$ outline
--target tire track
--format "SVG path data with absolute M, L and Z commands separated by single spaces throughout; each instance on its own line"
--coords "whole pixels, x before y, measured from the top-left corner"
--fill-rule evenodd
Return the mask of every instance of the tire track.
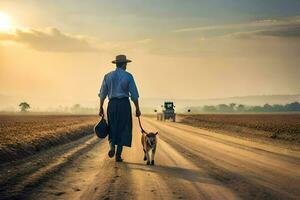
M 54 152 L 57 154 L 54 159 L 51 157 L 47 157 L 47 151 L 41 153 L 40 155 L 33 158 L 26 158 L 25 161 L 31 160 L 29 164 L 20 162 L 18 166 L 14 166 L 17 172 L 17 173 L 1 181 L 0 186 L 0 199 L 23 199 L 27 197 L 34 188 L 38 187 L 41 183 L 45 182 L 80 155 L 90 150 L 95 145 L 97 141 L 95 137 L 88 136 L 77 141 L 56 148 Z M 6 167 L 11 163 L 6 163 L 4 167 Z M 45 160 L 41 160 L 40 157 L 44 157 Z M 78 146 L 73 147 L 76 143 Z M 83 144 L 79 144 L 80 141 Z M 37 166 L 33 165 L 37 164 Z M 52 151 L 53 149 L 49 150 Z M 8 168 L 1 168 L 6 169 Z
M 240 174 L 237 172 L 233 172 L 225 167 L 221 167 L 220 165 L 216 165 L 216 162 L 220 162 L 217 160 L 214 161 L 206 159 L 211 155 L 203 153 L 199 147 L 187 142 L 180 137 L 181 135 L 170 134 L 170 130 L 164 129 L 165 123 L 163 126 L 157 123 L 155 123 L 149 120 L 147 123 L 152 126 L 155 127 L 161 131 L 160 137 L 164 140 L 170 145 L 184 155 L 191 161 L 199 167 L 203 167 L 207 172 L 210 175 L 227 186 L 231 188 L 235 191 L 244 199 L 292 199 L 296 197 L 295 195 L 285 193 L 281 193 L 275 190 L 260 184 L 255 183 L 247 178 L 247 174 Z M 183 134 L 189 134 L 187 131 Z M 188 135 L 185 136 L 188 137 Z

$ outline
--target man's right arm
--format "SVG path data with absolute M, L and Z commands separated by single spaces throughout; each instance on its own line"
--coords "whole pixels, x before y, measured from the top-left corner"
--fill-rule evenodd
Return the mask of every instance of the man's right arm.
M 100 117 L 104 116 L 104 111 L 103 107 L 105 99 L 101 99 L 100 97 L 100 103 L 99 116 L 102 116 Z
M 108 92 L 108 88 L 105 80 L 105 76 L 104 78 L 98 95 L 100 99 L 100 105 L 99 114 L 100 116 L 104 116 L 104 111 L 103 107 L 105 100 L 106 96 L 107 98 Z

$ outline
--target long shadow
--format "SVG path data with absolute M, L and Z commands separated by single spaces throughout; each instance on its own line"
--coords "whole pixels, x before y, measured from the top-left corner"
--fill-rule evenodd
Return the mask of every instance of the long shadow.
M 129 169 L 133 170 L 137 170 L 145 172 L 149 172 L 158 174 L 162 176 L 165 176 L 177 178 L 187 180 L 185 181 L 204 183 L 217 184 L 219 183 L 217 183 L 211 179 L 210 179 L 208 175 L 204 173 L 199 170 L 184 168 L 169 166 L 162 166 L 158 165 L 150 166 L 145 164 L 139 163 L 124 162 L 124 164 L 128 165 Z

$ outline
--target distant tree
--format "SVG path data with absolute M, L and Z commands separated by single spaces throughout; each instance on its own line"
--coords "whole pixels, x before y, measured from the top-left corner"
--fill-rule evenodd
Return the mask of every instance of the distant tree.
M 285 112 L 286 109 L 285 106 L 279 104 L 275 104 L 274 106 L 273 104 L 273 111 L 276 112 Z
M 232 112 L 233 111 L 231 107 L 225 104 L 219 104 L 218 107 L 218 111 L 223 112 Z
M 99 110 L 95 107 L 96 108 L 90 107 L 85 107 L 79 104 L 76 104 L 72 106 L 69 110 L 71 113 L 78 114 L 93 114 Z
M 30 105 L 26 102 L 21 102 L 19 105 L 21 113 L 22 112 L 27 112 L 28 110 L 29 108 L 30 110 Z
M 217 110 L 218 109 L 214 106 L 209 106 L 205 105 L 202 110 L 204 111 L 202 112 L 216 112 Z
M 69 107 L 65 106 L 64 109 L 65 114 L 66 113 L 69 112 Z
M 232 103 L 229 105 L 233 112 L 235 109 L 236 103 Z
M 76 104 L 71 107 L 71 112 L 75 113 L 79 113 L 81 111 L 81 107 L 80 104 Z
M 237 107 L 237 111 L 240 112 L 245 112 L 246 110 L 246 109 L 245 105 L 241 104 L 240 103 Z
M 246 106 L 242 104 L 237 105 L 234 103 L 232 103 L 228 105 L 224 104 L 220 104 L 217 106 L 209 106 L 205 105 L 200 112 L 222 112 L 226 113 L 233 112 L 279 112 L 300 112 L 300 103 L 298 102 L 295 102 L 284 105 L 277 104 L 273 105 L 268 104 L 268 103 L 263 106 Z M 197 113 L 197 109 L 193 109 L 193 113 Z M 189 109 L 191 108 L 186 108 Z
M 255 106 L 253 107 L 252 107 L 248 110 L 251 112 L 263 112 L 263 107 L 259 106 Z
M 298 102 L 292 102 L 294 103 L 286 104 L 285 107 L 286 111 L 292 112 L 293 111 L 300 111 L 300 103 Z
M 273 107 L 269 104 L 265 104 L 263 107 L 263 111 L 266 112 L 274 112 Z

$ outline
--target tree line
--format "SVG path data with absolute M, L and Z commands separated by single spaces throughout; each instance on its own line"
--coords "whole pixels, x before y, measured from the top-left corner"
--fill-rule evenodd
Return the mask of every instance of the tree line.
M 283 105 L 279 104 L 269 105 L 271 104 L 266 104 L 262 106 L 248 106 L 241 104 L 232 103 L 227 105 L 228 104 L 220 104 L 216 106 L 210 105 L 206 105 L 201 108 L 202 112 L 220 112 L 224 113 L 243 112 L 295 112 L 300 111 L 300 103 L 298 102 L 294 102 L 287 104 Z

